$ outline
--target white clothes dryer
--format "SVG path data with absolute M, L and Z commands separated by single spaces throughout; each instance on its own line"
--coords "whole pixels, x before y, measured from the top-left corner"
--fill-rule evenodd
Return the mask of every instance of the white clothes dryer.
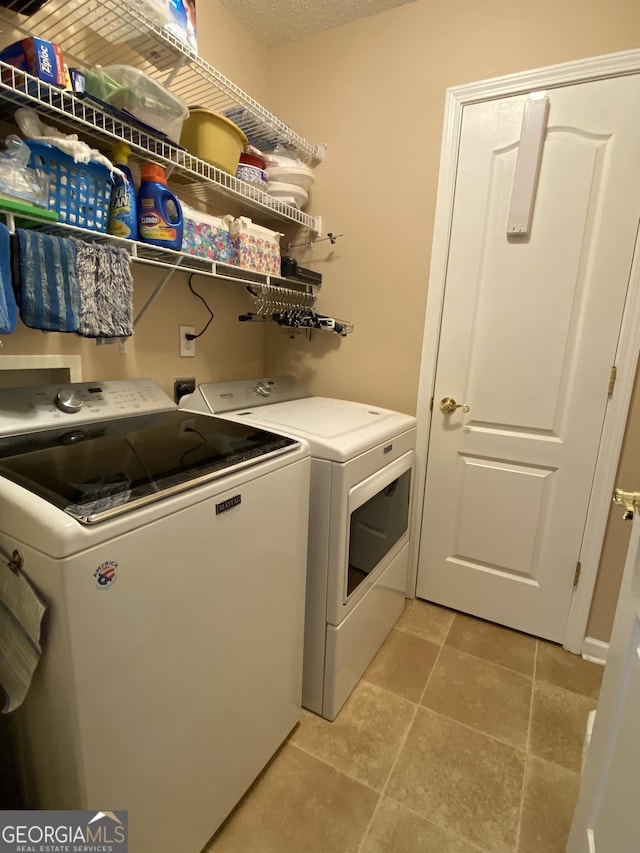
M 201 384 L 194 394 L 181 400 L 181 406 L 195 411 L 212 413 L 306 440 L 312 450 L 303 683 L 303 706 L 333 721 L 403 611 L 406 593 L 410 531 L 410 504 L 413 481 L 416 420 L 411 416 L 371 405 L 311 395 L 294 376 L 283 376 L 253 380 Z

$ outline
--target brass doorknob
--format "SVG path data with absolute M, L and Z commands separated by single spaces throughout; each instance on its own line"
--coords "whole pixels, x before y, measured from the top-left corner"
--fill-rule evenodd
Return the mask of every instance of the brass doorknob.
M 454 398 L 448 396 L 442 398 L 440 402 L 440 409 L 443 414 L 448 414 L 453 412 L 460 407 L 465 414 L 471 410 L 468 404 L 457 404 Z
M 623 519 L 631 521 L 634 517 L 635 510 L 640 507 L 640 492 L 637 491 L 633 492 L 615 488 L 613 495 L 613 501 L 614 503 L 623 505 L 625 509 L 623 515 Z

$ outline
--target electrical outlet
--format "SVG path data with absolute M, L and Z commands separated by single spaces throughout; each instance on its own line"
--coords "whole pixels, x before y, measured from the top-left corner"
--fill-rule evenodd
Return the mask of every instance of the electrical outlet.
M 195 377 L 180 377 L 174 379 L 173 383 L 174 395 L 174 402 L 179 403 L 181 398 L 186 395 L 194 393 L 196 385 L 195 381 Z
M 195 327 L 191 326 L 181 325 L 179 328 L 179 351 L 180 357 L 191 357 L 195 356 L 195 340 L 190 340 L 185 336 L 195 334 Z

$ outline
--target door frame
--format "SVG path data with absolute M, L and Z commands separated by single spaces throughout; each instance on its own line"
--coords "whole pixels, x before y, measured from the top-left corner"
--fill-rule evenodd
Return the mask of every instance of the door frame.
M 441 319 L 443 310 L 457 166 L 464 106 L 514 95 L 525 94 L 536 89 L 545 89 L 640 73 L 640 50 L 631 50 L 542 68 L 447 89 L 436 206 L 417 403 L 416 485 L 413 509 L 413 536 L 409 567 L 408 594 L 415 597 L 419 550 L 428 537 L 423 535 L 422 522 L 431 419 L 431 401 L 434 389 Z M 581 654 L 593 595 L 635 376 L 640 347 L 640 265 L 640 235 L 637 235 L 629 284 L 615 360 L 618 371 L 615 390 L 607 406 L 580 554 L 582 569 L 579 583 L 573 594 L 563 644 L 569 651 Z

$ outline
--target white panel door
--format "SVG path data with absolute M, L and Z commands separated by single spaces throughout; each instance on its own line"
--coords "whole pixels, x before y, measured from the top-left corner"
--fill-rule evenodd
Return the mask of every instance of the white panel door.
M 640 76 L 628 76 L 549 89 L 550 107 L 530 236 L 507 237 L 507 220 L 526 95 L 518 95 L 464 106 L 427 466 L 417 596 L 552 640 L 563 640 L 608 395 L 609 374 L 614 360 L 640 214 L 640 109 Z M 471 408 L 441 415 L 439 402 L 448 395 Z
M 640 519 L 636 513 L 621 588 L 593 732 L 584 768 L 579 795 L 566 853 L 636 853 L 640 848 L 640 812 L 638 808 L 638 792 L 640 785 L 640 734 L 638 730 L 638 711 L 640 707 Z

